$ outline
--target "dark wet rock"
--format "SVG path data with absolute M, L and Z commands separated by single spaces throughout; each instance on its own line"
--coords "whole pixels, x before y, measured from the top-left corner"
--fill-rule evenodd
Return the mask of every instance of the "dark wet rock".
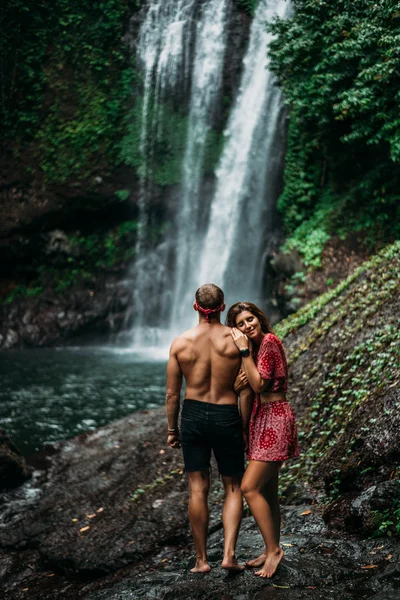
M 25 460 L 18 449 L 9 438 L 4 429 L 0 427 L 0 489 L 14 487 L 19 485 L 24 481 L 30 477 L 30 471 Z
M 356 409 L 353 419 L 339 443 L 320 462 L 315 471 L 315 478 L 322 478 L 328 491 L 335 480 L 341 497 L 326 508 L 324 518 L 331 527 L 369 535 L 374 531 L 385 512 L 390 512 L 395 504 L 400 502 L 400 483 L 396 471 L 400 456 L 400 414 L 397 408 L 400 402 L 400 389 L 390 383 L 379 395 L 369 398 Z
M 190 574 L 191 561 L 183 558 L 179 553 L 176 557 L 166 555 L 165 566 L 155 572 L 130 577 L 110 589 L 90 593 L 85 597 L 91 600 L 110 600 L 152 598 L 158 600 L 189 599 L 219 600 L 223 597 L 227 600 L 282 599 L 286 600 L 340 598 L 347 600 L 365 600 L 373 595 L 372 586 L 389 594 L 395 593 L 395 580 L 388 570 L 393 567 L 399 554 L 395 554 L 393 541 L 380 550 L 375 550 L 378 544 L 355 541 L 344 542 L 339 538 L 327 538 L 323 536 L 310 536 L 300 530 L 297 534 L 283 535 L 282 540 L 285 556 L 275 577 L 271 580 L 263 580 L 255 576 L 251 569 L 232 577 L 218 566 L 222 558 L 222 532 L 215 532 L 209 538 L 211 573 L 204 576 Z M 238 544 L 238 556 L 241 561 L 255 555 L 262 547 L 262 539 L 250 517 L 243 522 Z M 361 569 L 370 564 L 371 552 L 375 552 L 374 559 L 378 564 L 376 569 Z M 390 552 L 393 558 L 387 558 Z
M 25 507 L 24 513 L 15 518 L 9 516 L 1 540 L 2 548 L 38 548 L 43 565 L 69 575 L 77 574 L 96 576 L 113 571 L 138 560 L 163 544 L 182 539 L 187 540 L 188 528 L 185 517 L 186 507 L 185 482 L 181 480 L 181 454 L 165 448 L 163 411 L 155 411 L 150 414 L 139 414 L 98 431 L 59 445 L 58 452 L 49 457 L 49 467 L 43 476 L 45 482 L 43 493 Z M 154 419 L 158 413 L 159 425 L 154 427 Z
M 271 582 L 262 580 L 249 570 L 237 576 L 230 576 L 220 568 L 223 547 L 221 482 L 215 477 L 210 495 L 211 518 L 209 544 L 209 556 L 213 569 L 210 575 L 201 576 L 188 573 L 195 558 L 187 518 L 187 484 L 182 475 L 182 454 L 165 447 L 164 409 L 143 412 L 67 442 L 53 444 L 37 462 L 32 481 L 1 495 L 0 571 L 4 573 L 3 587 L 7 598 L 18 600 L 24 597 L 22 589 L 29 588 L 29 597 L 35 600 L 86 598 L 90 600 L 145 599 L 228 599 L 246 600 L 275 598 L 293 600 L 314 598 L 324 600 L 328 597 L 363 600 L 383 590 L 390 596 L 400 581 L 399 563 L 400 543 L 394 539 L 366 540 L 331 535 L 322 517 L 323 507 L 315 502 L 283 506 L 281 543 L 286 555 L 277 574 Z M 257 556 L 264 544 L 252 517 L 243 520 L 236 553 L 240 561 Z M 384 490 L 374 496 L 379 502 Z M 360 568 L 372 564 L 377 566 L 371 569 Z
M 124 312 L 131 292 L 115 274 L 108 277 L 100 277 L 90 282 L 88 287 L 72 288 L 67 290 L 61 295 L 51 291 L 41 296 L 16 299 L 11 308 L 7 305 L 0 306 L 0 349 L 49 346 L 62 343 L 72 339 L 77 335 L 82 336 L 90 335 L 95 336 L 108 335 L 114 331 L 118 331 L 124 318 Z

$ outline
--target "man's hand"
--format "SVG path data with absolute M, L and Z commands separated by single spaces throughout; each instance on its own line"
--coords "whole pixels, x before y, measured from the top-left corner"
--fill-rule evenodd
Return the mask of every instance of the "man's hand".
M 167 443 L 171 448 L 175 449 L 179 449 L 181 446 L 179 434 L 178 433 L 176 434 L 172 434 L 168 435 L 167 442 Z
M 242 390 L 249 386 L 249 383 L 246 375 L 244 371 L 240 370 L 235 380 L 234 385 L 234 390 L 237 395 L 239 395 Z

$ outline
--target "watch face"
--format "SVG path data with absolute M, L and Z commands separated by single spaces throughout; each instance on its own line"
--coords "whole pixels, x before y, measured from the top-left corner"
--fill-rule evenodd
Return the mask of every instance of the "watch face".
M 240 350 L 240 354 L 245 357 L 249 356 L 250 352 L 251 351 L 247 348 L 248 349 L 242 349 Z

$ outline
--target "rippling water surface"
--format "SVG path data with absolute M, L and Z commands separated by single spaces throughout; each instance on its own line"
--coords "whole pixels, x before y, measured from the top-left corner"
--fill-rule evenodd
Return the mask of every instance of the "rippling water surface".
M 80 349 L 52 349 L 2 353 L 0 357 L 0 372 L 2 384 L 0 390 L 0 424 L 25 455 L 41 448 L 44 443 L 65 439 L 105 424 L 140 409 L 155 407 L 164 404 L 165 388 L 165 371 L 166 361 L 162 358 L 152 359 L 128 352 L 120 353 L 107 349 L 84 348 Z

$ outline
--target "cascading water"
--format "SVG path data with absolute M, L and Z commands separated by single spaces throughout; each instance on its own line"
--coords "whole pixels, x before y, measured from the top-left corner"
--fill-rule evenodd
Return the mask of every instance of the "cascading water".
M 149 247 L 151 220 L 151 203 L 152 195 L 151 174 L 151 162 L 154 144 L 160 136 L 160 126 L 162 118 L 163 100 L 174 91 L 179 81 L 185 86 L 190 63 L 191 28 L 196 0 L 152 0 L 139 32 L 137 43 L 137 63 L 141 68 L 143 76 L 143 94 L 141 116 L 140 149 L 141 162 L 140 171 L 140 188 L 138 206 L 138 229 L 135 253 L 136 259 L 133 271 L 134 281 L 132 299 L 134 310 L 134 322 L 133 327 L 134 343 L 155 343 L 154 330 L 145 325 L 149 309 L 153 314 L 160 311 L 159 303 L 151 300 L 157 297 L 154 282 L 158 283 L 158 291 L 162 290 L 168 276 L 167 270 L 160 259 L 160 253 Z
M 270 21 L 274 15 L 284 16 L 289 6 L 287 2 L 271 0 L 266 2 L 261 1 L 252 24 L 249 47 L 244 62 L 244 70 L 238 96 L 226 130 L 227 141 L 217 171 L 217 185 L 210 213 L 208 230 L 201 254 L 198 282 L 212 281 L 223 288 L 226 294 L 233 301 L 244 297 L 258 300 L 261 285 L 260 266 L 263 242 L 268 224 L 267 216 L 268 210 L 275 199 L 271 194 L 274 188 L 274 159 L 280 156 L 282 144 L 277 142 L 276 135 L 282 111 L 281 92 L 271 71 L 267 69 L 268 63 L 266 49 L 271 37 L 265 30 L 265 21 Z
M 143 325 L 151 323 L 153 333 L 163 329 L 168 343 L 174 334 L 197 321 L 191 307 L 195 289 L 203 283 L 213 281 L 225 290 L 228 303 L 240 299 L 259 301 L 262 286 L 260 273 L 262 249 L 268 229 L 269 213 L 276 199 L 283 145 L 281 122 L 282 110 L 281 93 L 272 74 L 268 69 L 267 48 L 269 37 L 265 30 L 265 22 L 275 15 L 284 16 L 290 5 L 284 0 L 261 0 L 252 23 L 248 48 L 243 63 L 241 83 L 225 132 L 226 140 L 216 173 L 215 188 L 211 203 L 204 200 L 202 192 L 202 168 L 206 141 L 221 90 L 226 44 L 227 17 L 232 6 L 232 0 L 150 0 L 146 18 L 141 28 L 138 41 L 138 58 L 143 70 L 144 87 L 142 109 L 141 153 L 143 158 L 137 257 L 134 269 L 135 289 L 133 300 L 135 315 L 133 330 L 135 343 L 160 344 L 159 338 L 143 339 Z M 173 218 L 163 242 L 153 249 L 148 247 L 148 227 L 151 210 L 150 168 L 153 139 L 157 137 L 161 121 L 160 114 L 150 110 L 151 102 L 155 107 L 163 97 L 180 93 L 184 104 L 190 82 L 188 127 L 177 210 L 169 210 Z
M 190 103 L 190 111 L 187 143 L 183 167 L 183 182 L 179 207 L 177 215 L 177 229 L 174 302 L 174 309 L 179 311 L 176 300 L 184 297 L 191 271 L 198 258 L 198 252 L 202 241 L 199 227 L 204 203 L 199 195 L 206 139 L 212 123 L 215 108 L 221 86 L 223 62 L 226 44 L 226 26 L 227 0 L 212 0 L 204 8 L 202 21 L 198 22 L 195 55 Z
M 248 49 L 243 62 L 244 68 L 238 95 L 225 132 L 226 141 L 216 174 L 217 178 L 216 187 L 209 214 L 209 226 L 202 244 L 198 246 L 188 270 L 192 275 L 185 279 L 187 293 L 176 298 L 171 329 L 176 330 L 194 321 L 189 311 L 194 290 L 203 283 L 212 282 L 222 287 L 228 304 L 241 299 L 260 301 L 262 282 L 261 268 L 262 256 L 262 246 L 268 230 L 268 215 L 276 198 L 276 186 L 282 154 L 282 140 L 279 135 L 279 126 L 282 114 L 282 103 L 281 92 L 271 71 L 267 70 L 268 62 L 266 49 L 271 37 L 265 30 L 265 21 L 269 21 L 275 14 L 284 17 L 289 7 L 288 3 L 281 0 L 261 1 L 252 24 Z

